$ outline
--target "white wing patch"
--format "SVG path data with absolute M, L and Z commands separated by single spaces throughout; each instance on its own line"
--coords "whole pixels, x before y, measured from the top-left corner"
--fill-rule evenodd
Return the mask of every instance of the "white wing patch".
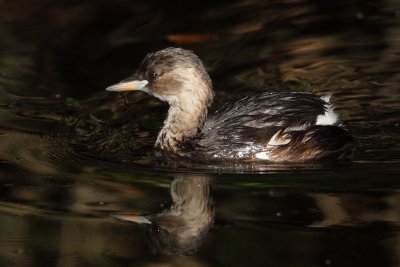
M 255 157 L 259 159 L 265 160 L 269 160 L 270 158 L 269 154 L 266 150 L 265 152 L 259 152 L 255 154 Z
M 316 125 L 333 125 L 338 122 L 338 114 L 334 112 L 332 105 L 328 104 L 325 105 L 326 110 L 324 114 L 320 115 L 317 116 Z

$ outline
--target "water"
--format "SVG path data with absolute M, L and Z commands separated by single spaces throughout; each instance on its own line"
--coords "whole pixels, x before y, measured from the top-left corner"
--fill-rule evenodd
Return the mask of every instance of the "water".
M 397 1 L 320 2 L 310 1 L 240 1 L 233 3 L 130 1 L 99 2 L 79 1 L 33 1 L 21 0 L 0 3 L 0 247 L 0 266 L 398 266 L 400 262 L 399 200 L 400 126 L 400 7 Z M 332 100 L 346 125 L 358 141 L 351 163 L 332 165 L 301 164 L 293 165 L 248 165 L 240 164 L 210 165 L 163 161 L 152 157 L 152 146 L 167 109 L 166 105 L 144 94 L 110 94 L 103 89 L 132 73 L 145 54 L 167 46 L 182 46 L 196 52 L 203 60 L 213 79 L 217 105 L 257 92 L 287 88 L 321 94 L 333 93 Z M 125 223 L 113 219 L 110 214 L 131 213 L 145 216 L 154 222 L 151 226 Z M 181 208 L 180 212 L 171 213 L 170 206 Z

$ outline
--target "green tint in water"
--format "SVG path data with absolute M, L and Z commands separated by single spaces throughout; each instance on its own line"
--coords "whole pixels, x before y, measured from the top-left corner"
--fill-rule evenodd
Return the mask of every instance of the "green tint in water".
M 61 2 L 20 0 L 1 4 L 0 31 L 0 190 L 0 266 L 145 266 L 166 264 L 174 266 L 399 266 L 399 246 L 398 180 L 400 157 L 400 74 L 399 3 L 389 0 L 378 3 L 371 1 L 356 4 L 340 1 L 322 3 L 301 1 L 297 3 L 252 1 L 223 4 L 158 3 L 153 1 L 118 1 L 113 4 L 75 1 Z M 141 93 L 114 95 L 104 92 L 105 87 L 132 73 L 146 53 L 167 46 L 183 46 L 196 52 L 204 61 L 214 81 L 217 105 L 260 91 L 290 89 L 324 94 L 333 93 L 332 101 L 341 117 L 358 142 L 352 163 L 335 165 L 265 165 L 234 164 L 208 166 L 182 162 L 165 162 L 153 157 L 152 147 L 167 110 L 165 105 Z M 120 212 L 136 213 L 154 221 L 151 225 L 124 224 L 109 217 Z

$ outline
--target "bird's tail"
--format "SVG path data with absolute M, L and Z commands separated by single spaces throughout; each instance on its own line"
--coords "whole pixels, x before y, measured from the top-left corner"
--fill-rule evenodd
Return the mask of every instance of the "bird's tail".
M 274 138 L 272 145 L 282 143 L 274 148 L 277 152 L 273 153 L 277 157 L 272 159 L 275 161 L 304 161 L 328 159 L 345 159 L 350 157 L 355 140 L 345 128 L 339 126 L 329 125 L 314 125 L 304 130 L 298 131 L 291 131 L 287 132 L 283 131 L 278 132 L 271 140 Z

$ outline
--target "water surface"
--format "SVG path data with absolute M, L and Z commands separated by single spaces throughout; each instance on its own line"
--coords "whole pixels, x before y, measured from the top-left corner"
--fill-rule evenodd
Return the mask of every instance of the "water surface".
M 400 265 L 399 230 L 400 97 L 400 5 L 394 0 L 357 2 L 273 1 L 202 2 L 122 1 L 19 1 L 0 2 L 0 266 L 333 266 L 396 266 Z M 315 93 L 321 95 L 332 94 L 332 101 L 345 124 L 357 140 L 352 161 L 338 164 L 255 165 L 233 164 L 212 165 L 162 161 L 152 155 L 152 146 L 167 110 L 166 105 L 140 92 L 133 94 L 111 94 L 103 89 L 132 73 L 147 53 L 168 46 L 180 46 L 195 51 L 203 60 L 212 77 L 216 93 L 215 106 L 258 92 L 288 89 Z M 159 219 L 161 225 L 168 220 L 173 228 L 121 223 L 109 215 L 128 212 Z M 183 212 L 171 214 L 170 207 L 179 207 Z

